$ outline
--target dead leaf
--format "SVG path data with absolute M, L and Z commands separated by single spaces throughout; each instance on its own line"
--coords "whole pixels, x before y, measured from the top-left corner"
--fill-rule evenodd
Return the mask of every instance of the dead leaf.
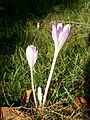
M 7 120 L 34 120 L 32 118 L 23 112 L 19 111 L 14 107 L 0 107 L 0 119 Z
M 75 101 L 78 105 L 82 105 L 81 104 L 87 105 L 87 100 L 81 97 L 77 98 L 76 97 Z
M 32 89 L 28 90 L 27 89 L 24 93 L 23 97 L 20 104 L 22 106 L 26 101 L 28 103 L 30 96 L 30 95 L 32 91 Z

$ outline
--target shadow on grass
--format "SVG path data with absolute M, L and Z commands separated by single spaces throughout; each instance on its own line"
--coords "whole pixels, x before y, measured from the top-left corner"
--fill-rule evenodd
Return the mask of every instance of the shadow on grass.
M 90 55 L 85 66 L 84 72 L 85 76 L 84 90 L 86 101 L 87 99 L 87 104 L 88 110 L 87 114 L 90 116 Z M 89 44 L 90 46 L 90 35 L 89 33 L 88 42 L 88 47 L 90 47 Z
M 85 82 L 84 87 L 85 99 L 87 100 L 87 104 L 88 110 L 86 113 L 90 116 L 90 58 L 85 67 Z
M 4 9 L 4 13 L 1 13 L 6 15 L 4 16 L 8 15 L 11 15 L 15 17 L 22 17 L 20 18 L 24 19 L 29 17 L 30 19 L 30 14 L 33 14 L 35 18 L 36 17 L 41 17 L 46 15 L 51 11 L 53 6 L 62 4 L 66 7 L 72 8 L 75 3 L 79 1 L 77 0 L 18 0 L 20 1 L 16 0 L 11 1 L 13 0 L 1 0 L 0 3 L 1 7 L 5 8 Z M 32 15 L 31 18 L 32 20 Z
M 90 101 L 90 60 L 88 60 L 88 62 L 85 67 L 86 67 L 85 70 L 85 80 L 86 78 L 85 85 L 85 93 L 88 100 Z
M 16 44 L 19 44 L 17 43 L 22 41 L 18 41 L 18 38 L 16 32 L 18 31 L 13 30 L 13 26 L 17 23 L 17 24 L 21 23 L 22 24 L 28 20 L 29 19 L 34 20 L 35 18 L 37 19 L 41 19 L 46 16 L 49 12 L 53 12 L 52 7 L 57 5 L 61 5 L 61 3 L 64 7 L 64 9 L 68 7 L 70 8 L 73 7 L 73 3 L 74 4 L 79 0 L 12 0 L 14 1 L 10 0 L 0 0 L 0 19 L 1 17 L 0 22 L 0 42 L 1 40 L 0 47 L 1 52 L 2 50 L 1 54 L 4 53 L 8 54 L 10 52 L 11 54 L 14 50 Z M 8 35 L 10 29 L 11 29 L 12 35 Z M 13 50 L 10 49 L 13 48 Z M 4 52 L 2 51 L 5 50 Z M 8 29 L 9 27 L 9 31 Z
M 37 19 L 41 19 L 47 15 L 48 15 L 49 12 L 53 12 L 53 6 L 62 5 L 64 6 L 64 9 L 68 7 L 71 8 L 73 8 L 73 5 L 79 1 L 77 0 L 12 0 L 14 1 L 10 0 L 0 0 L 0 42 L 1 40 L 0 47 L 1 52 L 0 54 L 3 55 L 3 54 L 6 55 L 6 54 L 8 55 L 14 52 L 15 46 L 16 45 L 20 42 L 21 42 L 21 38 L 20 40 L 18 35 L 17 37 L 17 30 L 16 32 L 13 26 L 16 24 L 21 24 L 22 27 L 24 23 L 25 20 L 25 22 L 29 19 L 34 20 L 35 18 Z M 10 35 L 7 33 L 11 32 L 11 34 Z M 63 9 L 63 7 L 60 8 Z

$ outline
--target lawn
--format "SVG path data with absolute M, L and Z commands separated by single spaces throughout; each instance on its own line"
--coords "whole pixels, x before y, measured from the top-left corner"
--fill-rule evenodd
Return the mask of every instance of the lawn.
M 42 119 L 51 119 L 61 120 L 68 117 L 73 118 L 87 118 L 90 114 L 90 0 L 62 0 L 64 1 L 56 0 L 32 0 L 30 3 L 30 0 L 24 1 L 26 0 L 19 0 L 21 1 L 14 0 L 13 2 L 10 0 L 1 0 L 0 3 L 0 52 L 0 106 L 12 106 L 19 107 L 23 96 L 25 91 L 32 88 L 31 84 L 30 71 L 26 58 L 26 47 L 32 44 L 36 46 L 38 50 L 38 58 L 34 68 L 34 80 L 36 91 L 37 91 L 38 86 L 42 86 L 43 95 L 44 92 L 52 62 L 54 53 L 54 42 L 51 34 L 52 22 L 54 19 L 57 23 L 61 21 L 63 24 L 63 26 L 67 24 L 71 24 L 71 32 L 69 37 L 60 51 L 56 63 L 47 98 L 47 101 L 45 105 L 45 111 L 44 115 L 40 115 L 37 111 L 33 118 L 39 119 L 43 116 L 45 117 Z M 29 102 L 23 103 L 23 106 L 27 108 L 35 108 L 33 100 L 33 96 L 31 93 Z M 38 27 L 39 24 L 39 29 Z

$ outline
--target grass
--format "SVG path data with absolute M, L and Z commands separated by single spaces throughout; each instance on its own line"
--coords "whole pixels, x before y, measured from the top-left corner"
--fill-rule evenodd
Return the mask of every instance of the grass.
M 52 108 L 46 107 L 45 112 L 46 119 L 56 119 L 65 117 L 63 113 L 65 107 L 69 107 L 75 103 L 75 98 L 80 97 L 84 98 L 90 101 L 90 74 L 89 76 L 90 70 L 90 29 L 90 3 L 88 0 L 84 0 L 74 1 L 74 3 L 66 2 L 62 1 L 62 3 L 56 2 L 54 0 L 50 6 L 51 1 L 44 3 L 44 7 L 42 11 L 38 3 L 37 5 L 38 11 L 40 13 L 36 13 L 33 5 L 32 9 L 33 8 L 31 12 L 31 8 L 29 14 L 29 6 L 26 10 L 23 6 L 24 13 L 21 12 L 22 8 L 21 6 L 17 7 L 12 13 L 8 10 L 7 5 L 11 9 L 9 5 L 10 0 L 7 4 L 2 2 L 2 8 L 4 5 L 4 10 L 1 10 L 0 29 L 0 37 L 1 41 L 0 46 L 1 53 L 0 54 L 0 80 L 1 78 L 0 87 L 0 104 L 2 105 L 9 106 L 13 105 L 14 106 L 19 106 L 23 95 L 24 91 L 31 88 L 30 72 L 29 67 L 26 60 L 25 51 L 28 44 L 32 44 L 36 45 L 39 52 L 37 62 L 35 66 L 34 75 L 35 84 L 36 88 L 41 85 L 44 94 L 45 87 L 49 73 L 53 57 L 54 49 L 54 43 L 51 36 L 51 30 L 52 20 L 56 20 L 58 23 L 61 19 L 64 25 L 70 23 L 72 27 L 71 34 L 69 40 L 65 44 L 59 54 L 53 75 L 53 76 L 48 95 L 46 106 L 50 106 Z M 81 115 L 86 117 L 90 115 L 88 111 L 83 110 L 79 110 L 76 114 L 80 113 Z M 40 27 L 41 28 L 37 29 L 37 25 L 38 21 L 40 23 Z M 63 107 L 60 102 L 64 103 L 65 99 L 67 101 Z M 32 104 L 28 104 L 27 107 L 35 106 Z M 33 103 L 32 95 L 30 98 L 31 103 Z M 46 10 L 46 4 L 48 8 L 50 7 L 50 9 Z M 14 16 L 13 14 L 14 11 Z

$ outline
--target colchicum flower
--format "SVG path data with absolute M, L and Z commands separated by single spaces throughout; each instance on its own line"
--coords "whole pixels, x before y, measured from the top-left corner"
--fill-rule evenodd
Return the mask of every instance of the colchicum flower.
M 45 90 L 45 92 L 43 100 L 43 106 L 45 104 L 47 95 L 49 88 L 52 76 L 56 61 L 58 54 L 60 50 L 64 44 L 64 43 L 67 39 L 70 33 L 70 29 L 71 31 L 70 26 L 69 24 L 68 24 L 63 27 L 62 28 L 62 23 L 58 23 L 57 26 L 55 21 L 53 21 L 52 26 L 52 37 L 54 41 L 55 47 L 54 56 L 51 68 L 47 83 Z
M 54 41 L 55 47 L 55 49 L 58 53 L 62 47 L 67 39 L 70 33 L 70 29 L 71 31 L 70 26 L 71 28 L 70 24 L 66 24 L 63 28 L 62 23 L 58 23 L 57 26 L 55 21 L 53 21 L 52 26 L 52 37 Z
M 37 51 L 35 46 L 31 45 L 27 47 L 26 50 L 26 56 L 28 63 L 31 69 L 33 67 L 37 59 L 38 51 Z
M 37 59 L 38 51 L 37 51 L 35 46 L 31 45 L 27 47 L 26 50 L 26 56 L 30 69 L 31 73 L 31 77 L 32 87 L 34 100 L 36 108 L 37 108 L 37 103 L 36 99 L 34 86 L 33 75 L 33 68 L 35 63 Z

